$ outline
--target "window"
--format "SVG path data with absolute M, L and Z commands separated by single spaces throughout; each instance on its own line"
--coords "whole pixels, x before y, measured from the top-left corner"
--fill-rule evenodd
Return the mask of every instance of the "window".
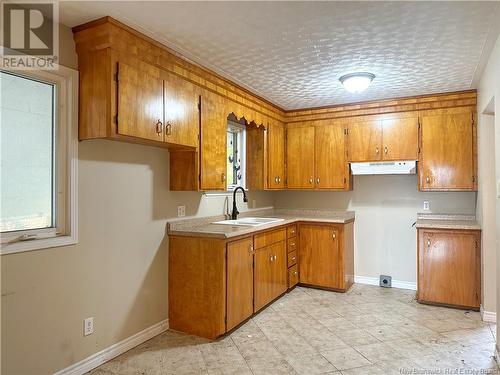
M 76 170 L 77 156 L 76 124 L 77 72 L 60 66 L 57 71 L 22 72 L 0 71 L 0 216 L 1 250 L 2 254 L 70 244 L 76 242 Z
M 245 126 L 228 120 L 227 135 L 227 186 L 228 190 L 233 190 L 236 186 L 241 186 L 245 188 L 245 164 L 246 152 L 245 148 L 246 142 L 246 137 Z

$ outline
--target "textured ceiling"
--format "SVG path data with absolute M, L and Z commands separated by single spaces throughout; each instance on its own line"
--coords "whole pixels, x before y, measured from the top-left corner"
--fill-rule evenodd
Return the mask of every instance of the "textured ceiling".
M 499 2 L 233 2 L 126 2 L 66 1 L 60 3 L 61 22 L 71 27 L 105 15 L 109 15 L 139 30 L 285 109 L 303 108 L 396 97 L 462 90 L 473 87 L 483 60 L 489 55 L 487 41 L 492 39 L 498 21 Z M 363 94 L 349 94 L 337 80 L 341 75 L 356 71 L 368 71 L 377 75 L 373 83 Z

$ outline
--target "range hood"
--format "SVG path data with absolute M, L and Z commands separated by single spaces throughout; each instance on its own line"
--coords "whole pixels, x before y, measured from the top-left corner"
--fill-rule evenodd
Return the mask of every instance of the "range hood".
M 396 161 L 394 162 L 373 162 L 351 163 L 351 170 L 353 175 L 374 175 L 387 174 L 391 175 L 400 174 L 416 174 L 416 161 Z

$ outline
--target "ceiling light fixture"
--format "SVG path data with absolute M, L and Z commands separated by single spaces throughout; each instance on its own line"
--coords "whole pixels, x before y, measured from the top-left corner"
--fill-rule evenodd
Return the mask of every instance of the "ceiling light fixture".
M 371 73 L 365 72 L 361 72 L 357 73 L 352 73 L 344 75 L 338 79 L 342 83 L 346 90 L 352 93 L 360 93 L 366 90 L 375 77 L 375 75 Z

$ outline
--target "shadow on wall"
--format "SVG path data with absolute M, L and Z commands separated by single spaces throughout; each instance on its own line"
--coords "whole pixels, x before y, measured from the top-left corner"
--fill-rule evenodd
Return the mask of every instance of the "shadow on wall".
M 173 192 L 169 190 L 169 153 L 167 149 L 153 147 L 106 140 L 91 140 L 80 142 L 79 147 L 79 162 L 101 163 L 107 166 L 106 171 L 113 176 L 106 176 L 113 180 L 113 189 L 125 199 L 147 202 L 151 204 L 153 221 L 177 217 L 177 205 L 186 205 L 186 215 L 196 215 L 203 195 L 199 192 Z

